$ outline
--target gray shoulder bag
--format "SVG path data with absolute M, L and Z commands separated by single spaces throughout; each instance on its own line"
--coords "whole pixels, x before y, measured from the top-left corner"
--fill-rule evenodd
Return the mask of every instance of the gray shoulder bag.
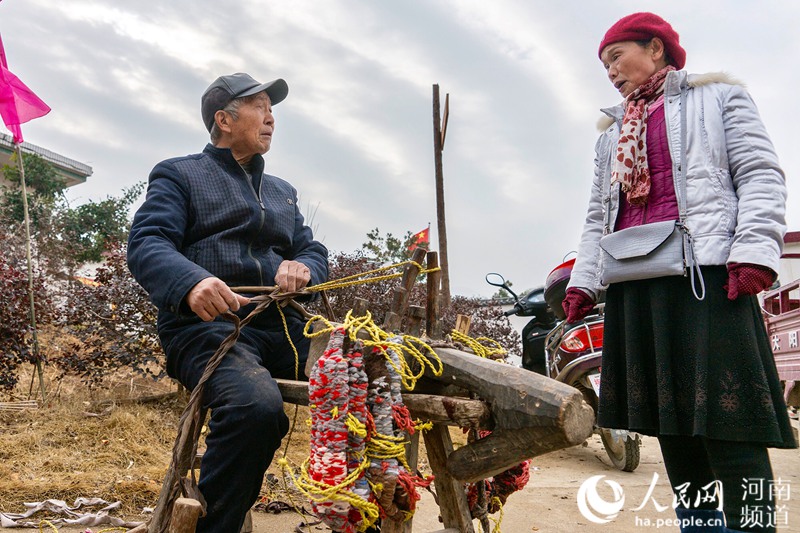
M 702 273 L 695 259 L 692 237 L 686 224 L 686 95 L 687 89 L 684 81 L 681 90 L 681 159 L 676 178 L 676 192 L 679 210 L 679 220 L 659 222 L 632 227 L 616 232 L 611 232 L 610 223 L 610 203 L 606 205 L 604 235 L 599 242 L 602 258 L 601 281 L 604 285 L 628 281 L 680 275 L 690 277 L 693 294 L 699 300 L 704 300 L 705 288 Z M 609 173 L 607 192 L 610 196 L 611 186 Z M 699 294 L 696 281 L 699 280 Z

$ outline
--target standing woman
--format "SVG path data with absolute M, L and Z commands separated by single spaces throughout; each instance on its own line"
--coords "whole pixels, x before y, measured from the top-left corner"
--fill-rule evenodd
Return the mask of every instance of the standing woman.
M 659 222 L 681 221 L 691 237 L 687 251 L 699 267 L 692 276 L 672 275 L 616 281 L 606 287 L 605 332 L 598 426 L 630 430 L 658 437 L 684 532 L 775 531 L 774 501 L 766 501 L 773 478 L 767 447 L 796 447 L 756 295 L 775 281 L 785 230 L 785 180 L 772 144 L 751 98 L 740 84 L 723 74 L 690 75 L 682 70 L 687 55 L 671 25 L 653 13 L 636 13 L 620 19 L 605 34 L 598 53 L 610 81 L 625 99 L 621 104 L 603 111 L 609 120 L 596 145 L 595 172 L 588 211 L 577 258 L 563 305 L 570 323 L 586 316 L 612 272 L 599 244 L 602 236 Z M 764 487 L 759 495 L 751 489 L 759 483 Z M 706 497 L 720 487 L 716 499 Z

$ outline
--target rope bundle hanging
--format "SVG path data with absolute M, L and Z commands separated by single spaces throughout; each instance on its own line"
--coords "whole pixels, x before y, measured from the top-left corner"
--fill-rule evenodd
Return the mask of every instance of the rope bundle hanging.
M 484 480 L 485 484 L 484 488 L 488 505 L 485 511 L 491 514 L 501 511 L 509 496 L 515 492 L 522 490 L 527 484 L 530 479 L 530 460 L 525 460 L 515 466 L 497 474 L 491 478 Z M 483 510 L 479 508 L 478 502 L 479 496 L 479 488 L 477 483 L 470 483 L 467 490 L 467 500 L 473 518 L 478 518 Z M 478 437 L 483 438 L 491 434 L 491 431 L 480 431 Z
M 405 431 L 411 434 L 418 430 L 428 429 L 430 425 L 412 421 L 407 409 L 402 403 L 400 374 L 394 370 L 402 366 L 399 354 L 391 348 L 384 350 L 376 346 L 365 359 L 367 374 L 369 378 L 369 400 L 374 428 L 374 432 L 368 444 L 367 452 L 370 459 L 369 478 L 383 517 L 404 521 L 413 516 L 419 496 L 416 487 L 428 487 L 433 477 L 424 479 L 412 474 L 405 457 Z M 394 336 L 389 342 L 399 344 L 402 339 Z
M 311 448 L 309 458 L 302 464 L 299 478 L 293 478 L 294 485 L 311 500 L 314 513 L 334 531 L 348 533 L 365 530 L 376 523 L 379 517 L 405 521 L 413 515 L 419 496 L 416 488 L 428 486 L 432 480 L 413 475 L 405 459 L 405 431 L 412 433 L 430 427 L 412 420 L 402 401 L 401 389 L 406 381 L 413 387 L 419 374 L 411 371 L 400 351 L 425 360 L 428 366 L 441 373 L 441 363 L 436 356 L 433 362 L 423 355 L 420 347 L 435 356 L 435 352 L 418 339 L 396 336 L 391 338 L 373 323 L 370 315 L 355 317 L 348 313 L 345 324 L 336 328 L 326 321 L 328 328 L 312 333 L 306 331 L 307 336 L 330 335 L 328 344 L 322 356 L 313 366 L 309 382 L 309 404 L 311 411 Z M 356 337 L 361 330 L 368 332 L 371 339 L 363 340 Z M 289 465 L 284 459 L 279 462 L 284 467 Z M 313 320 L 325 320 L 315 316 Z
M 295 484 L 311 499 L 313 512 L 333 530 L 348 533 L 364 529 L 377 520 L 378 514 L 377 507 L 368 501 L 369 489 L 364 476 L 368 463 L 364 454 L 366 433 L 366 375 L 363 370 L 360 346 L 352 345 L 348 351 L 344 349 L 345 333 L 343 327 L 332 331 L 327 349 L 312 370 L 309 382 L 309 404 L 311 408 L 311 450 L 309 458 L 302 467 L 303 475 Z

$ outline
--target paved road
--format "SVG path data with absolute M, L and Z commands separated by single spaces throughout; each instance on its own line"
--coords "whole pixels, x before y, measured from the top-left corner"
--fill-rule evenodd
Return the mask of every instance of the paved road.
M 634 533 L 678 532 L 678 526 L 669 523 L 674 517 L 672 498 L 657 440 L 644 436 L 639 469 L 632 473 L 621 472 L 615 469 L 608 460 L 598 436 L 593 436 L 585 447 L 580 446 L 534 458 L 531 479 L 525 489 L 512 495 L 505 506 L 500 526 L 503 533 L 556 533 L 561 532 Z M 788 499 L 783 501 L 786 510 L 779 516 L 779 533 L 800 532 L 800 450 L 770 450 L 776 479 L 780 479 L 782 486 L 790 488 Z M 577 502 L 578 490 L 585 481 L 596 475 L 606 476 L 598 486 L 598 492 L 605 501 L 615 501 L 613 491 L 604 481 L 616 482 L 620 486 L 625 500 L 617 516 L 605 524 L 592 523 L 580 513 Z M 428 533 L 442 529 L 438 519 L 438 508 L 430 495 L 425 491 L 413 521 L 415 533 Z M 299 516 L 286 513 L 272 515 L 254 514 L 254 525 L 256 533 L 291 532 L 300 521 Z M 328 528 L 311 528 L 314 533 L 327 532 Z M 480 529 L 475 521 L 476 533 Z

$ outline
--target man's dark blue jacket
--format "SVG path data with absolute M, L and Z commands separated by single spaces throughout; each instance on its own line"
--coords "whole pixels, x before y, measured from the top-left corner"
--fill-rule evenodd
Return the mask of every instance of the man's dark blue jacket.
M 307 266 L 311 272 L 311 285 L 326 281 L 328 274 L 327 249 L 313 238 L 311 229 L 305 225 L 297 204 L 297 191 L 287 181 L 263 173 L 264 159 L 259 155 L 254 156 L 251 166 L 253 175 L 260 176 L 257 191 L 251 178 L 234 158 L 230 150 L 208 144 L 201 154 L 169 159 L 158 164 L 150 174 L 146 199 L 135 215 L 128 240 L 128 265 L 136 280 L 144 287 L 159 310 L 158 329 L 201 320 L 186 305 L 185 298 L 191 288 L 204 278 L 216 276 L 231 286 L 274 285 L 278 266 L 284 260 L 296 260 Z

